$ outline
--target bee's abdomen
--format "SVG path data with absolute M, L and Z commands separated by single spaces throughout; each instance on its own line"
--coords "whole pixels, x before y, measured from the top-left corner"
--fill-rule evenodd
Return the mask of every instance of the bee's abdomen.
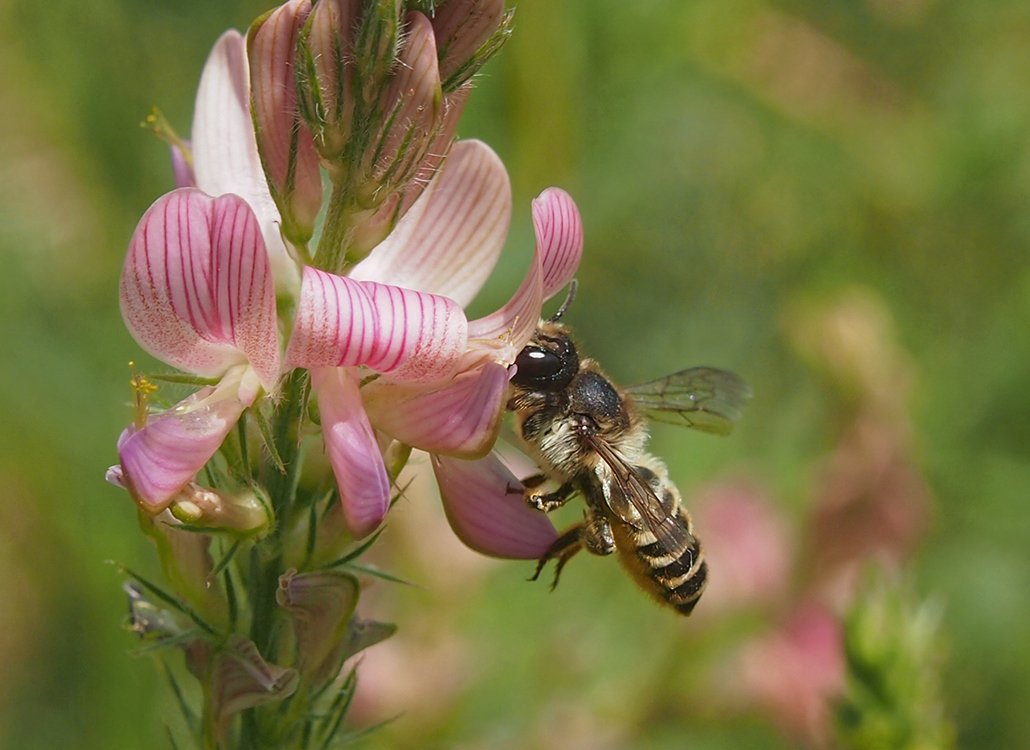
M 699 540 L 688 532 L 686 543 L 678 552 L 670 552 L 654 542 L 640 546 L 636 550 L 636 555 L 644 566 L 655 595 L 684 615 L 690 614 L 703 593 L 707 578 L 707 568 Z

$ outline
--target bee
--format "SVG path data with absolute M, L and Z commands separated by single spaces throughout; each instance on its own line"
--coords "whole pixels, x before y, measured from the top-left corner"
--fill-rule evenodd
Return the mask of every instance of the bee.
M 751 392 L 735 373 L 707 367 L 690 368 L 626 390 L 615 385 L 592 359 L 582 358 L 567 327 L 559 322 L 575 294 L 574 281 L 564 302 L 552 318 L 540 322 L 532 338 L 517 356 L 507 408 L 514 413 L 518 437 L 542 471 L 523 480 L 522 495 L 530 506 L 547 514 L 579 495 L 586 503 L 584 521 L 563 532 L 539 561 L 531 580 L 537 580 L 548 561 L 557 560 L 553 590 L 566 563 L 582 549 L 599 556 L 617 553 L 622 564 L 646 593 L 688 616 L 701 597 L 707 578 L 707 565 L 691 519 L 663 461 L 647 452 L 648 429 L 645 416 L 716 434 L 729 434 Z

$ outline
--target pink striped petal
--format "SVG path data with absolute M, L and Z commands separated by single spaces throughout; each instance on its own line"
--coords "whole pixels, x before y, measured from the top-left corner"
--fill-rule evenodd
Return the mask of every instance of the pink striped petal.
M 300 299 L 287 354 L 287 361 L 291 367 L 364 366 L 388 375 L 395 381 L 427 383 L 443 380 L 454 372 L 467 344 L 467 321 L 459 305 L 449 298 L 373 282 L 360 282 L 306 266 L 303 276 Z
M 329 459 L 335 474 L 347 526 L 356 538 L 364 537 L 381 524 L 388 509 L 391 495 L 390 484 L 374 432 L 365 413 L 355 375 L 345 368 L 328 367 L 311 370 L 311 380 L 319 405 L 324 440 Z
M 436 456 L 431 457 L 447 518 L 455 533 L 464 544 L 477 551 L 492 556 L 515 559 L 538 559 L 549 549 L 558 536 L 547 516 L 527 506 L 522 495 L 522 485 L 495 455 L 491 454 L 483 459 L 472 461 Z
M 496 263 L 507 235 L 510 218 L 511 191 L 509 179 L 501 161 L 487 145 L 479 141 L 461 141 L 454 145 L 441 171 L 392 232 L 368 257 L 354 268 L 349 277 L 359 280 L 374 280 L 450 297 L 464 307 L 475 297 Z
M 311 0 L 290 0 L 255 22 L 248 34 L 247 51 L 251 80 L 251 102 L 256 139 L 269 187 L 280 212 L 284 234 L 294 242 L 305 243 L 310 239 L 315 221 L 322 204 L 322 184 L 318 158 L 310 131 L 300 120 L 297 105 L 297 73 L 294 62 L 297 38 L 311 8 Z
M 489 361 L 478 370 L 463 373 L 445 387 L 431 391 L 403 387 L 381 380 L 367 385 L 361 390 L 366 409 L 377 429 L 406 444 L 425 451 L 469 458 L 481 457 L 490 450 L 495 440 L 503 413 L 508 380 L 507 368 Z
M 196 179 L 190 184 L 213 196 L 234 193 L 244 198 L 254 211 L 259 221 L 276 280 L 282 286 L 295 285 L 298 275 L 296 266 L 288 255 L 279 230 L 279 212 L 271 197 L 258 153 L 250 109 L 249 77 L 244 40 L 238 31 L 231 30 L 224 33 L 215 44 L 204 66 L 196 99 L 192 129 L 192 152 Z
M 565 191 L 552 187 L 544 191 L 533 202 L 533 216 L 536 235 L 536 249 L 531 267 L 517 292 L 505 306 L 492 314 L 469 323 L 469 337 L 478 340 L 502 340 L 510 346 L 509 351 L 519 352 L 530 337 L 538 322 L 543 302 L 564 287 L 574 276 L 582 255 L 583 243 L 583 230 L 579 213 L 573 200 Z
M 267 391 L 273 390 L 279 373 L 279 360 L 274 292 L 268 261 L 255 216 L 244 200 L 231 194 L 214 199 L 195 189 L 180 189 L 159 198 L 143 216 L 133 236 L 121 279 L 121 309 L 128 328 L 141 347 L 168 364 L 198 375 L 220 377 L 233 365 L 249 362 Z
M 203 388 L 170 409 L 150 419 L 142 429 L 127 429 L 119 440 L 120 481 L 149 513 L 157 513 L 167 507 L 185 485 L 192 480 L 219 448 L 227 434 L 235 425 L 246 406 L 235 394 L 236 385 Z

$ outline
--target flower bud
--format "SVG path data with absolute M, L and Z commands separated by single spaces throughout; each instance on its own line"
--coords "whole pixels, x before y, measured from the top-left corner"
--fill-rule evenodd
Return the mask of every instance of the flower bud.
M 467 82 L 502 45 L 511 33 L 511 13 L 505 13 L 503 0 L 450 0 L 436 9 L 432 21 L 439 57 L 440 74 L 445 91 L 453 91 Z
M 419 197 L 440 169 L 450 150 L 460 117 L 465 107 L 471 86 L 465 86 L 452 93 L 443 95 L 442 111 L 437 128 L 420 162 L 406 184 L 388 198 L 354 228 L 351 238 L 351 249 L 354 257 L 364 257 L 392 232 L 400 220 Z
M 372 0 L 367 3 L 360 23 L 355 32 L 354 41 L 354 57 L 357 85 L 354 96 L 363 103 L 365 109 L 377 101 L 391 72 L 395 68 L 401 36 L 401 22 L 402 0 Z
M 371 207 L 378 206 L 382 200 L 409 182 L 427 154 L 430 144 L 439 128 L 443 112 L 442 92 L 432 25 L 424 15 L 414 12 L 408 14 L 405 42 L 399 56 L 396 72 L 378 103 L 378 131 L 365 154 L 364 168 L 365 184 L 361 197 L 364 204 Z
M 237 537 L 263 536 L 272 526 L 272 510 L 267 498 L 258 488 L 250 488 L 236 494 L 231 494 L 204 487 L 191 482 L 174 498 L 169 510 L 176 519 L 187 525 L 220 531 L 226 531 Z
M 305 71 L 299 91 L 298 107 L 301 116 L 313 135 L 315 149 L 329 165 L 340 159 L 351 135 L 355 99 L 354 52 L 353 30 L 357 24 L 361 9 L 357 0 L 320 0 L 310 14 L 298 40 L 297 53 L 297 67 Z
M 305 67 L 297 65 L 297 42 L 311 9 L 310 0 L 291 0 L 254 22 L 248 34 L 248 55 L 251 79 L 251 105 L 259 153 L 270 191 L 281 214 L 283 235 L 294 244 L 303 245 L 311 238 L 315 221 L 322 204 L 321 174 L 311 132 L 301 118 L 298 91 L 304 84 L 304 76 L 310 74 Z

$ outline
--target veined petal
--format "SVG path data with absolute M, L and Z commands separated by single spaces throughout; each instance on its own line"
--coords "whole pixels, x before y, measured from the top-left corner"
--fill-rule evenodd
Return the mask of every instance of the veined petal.
M 356 380 L 353 374 L 346 368 L 324 367 L 311 370 L 311 379 L 318 401 L 326 450 L 336 477 L 346 522 L 353 535 L 359 538 L 371 533 L 384 519 L 390 503 L 390 484 L 376 438 L 364 409 Z
M 298 278 L 297 266 L 288 255 L 279 230 L 279 212 L 270 194 L 258 153 L 250 109 L 249 77 L 244 40 L 238 31 L 231 30 L 224 33 L 216 43 L 205 64 L 198 89 L 191 135 L 195 180 L 190 184 L 213 196 L 234 193 L 244 198 L 257 216 L 276 279 L 281 287 L 293 286 Z
M 170 409 L 148 420 L 145 426 L 139 429 L 128 428 L 119 439 L 120 480 L 148 513 L 157 513 L 167 507 L 215 453 L 246 407 L 236 395 L 238 383 L 230 382 L 223 385 L 201 389 Z
M 519 289 L 507 304 L 492 314 L 469 323 L 469 337 L 481 341 L 497 341 L 509 353 L 518 353 L 529 339 L 538 322 L 543 302 L 564 287 L 574 276 L 582 255 L 583 233 L 580 215 L 570 195 L 561 189 L 552 187 L 544 191 L 533 202 L 533 216 L 536 235 L 536 247 L 532 264 Z
M 482 459 L 473 461 L 437 456 L 431 458 L 447 517 L 456 535 L 469 547 L 484 554 L 511 559 L 538 559 L 549 549 L 558 536 L 547 516 L 527 506 L 522 496 L 522 485 L 495 455 L 491 454 Z
M 496 263 L 504 244 L 510 221 L 511 187 L 505 168 L 497 155 L 484 142 L 471 140 L 456 143 L 439 173 L 389 236 L 349 274 L 350 278 L 361 280 L 375 280 L 449 297 L 464 307 L 474 298 Z
M 431 391 L 403 387 L 382 380 L 371 383 L 362 388 L 362 396 L 367 411 L 376 428 L 405 444 L 430 452 L 470 458 L 481 457 L 493 446 L 503 413 L 508 380 L 507 368 L 490 361 L 477 370 L 461 374 L 445 387 Z
M 442 380 L 454 372 L 467 344 L 467 321 L 459 305 L 449 298 L 373 282 L 360 282 L 306 266 L 303 274 L 301 294 L 286 359 L 291 367 L 331 367 L 364 365 L 397 381 L 428 383 Z
M 544 301 L 548 299 L 566 286 L 573 278 L 581 260 L 583 247 L 583 232 L 582 221 L 576 204 L 567 192 L 559 188 L 552 187 L 543 191 L 533 202 L 532 206 L 534 226 L 541 265 Z
M 128 328 L 140 346 L 164 362 L 196 375 L 221 377 L 231 366 L 249 362 L 266 390 L 273 391 L 279 370 L 274 291 L 268 260 L 257 222 L 247 203 L 235 194 L 212 198 L 195 189 L 180 189 L 159 198 L 143 216 L 133 236 L 121 279 L 121 309 Z

